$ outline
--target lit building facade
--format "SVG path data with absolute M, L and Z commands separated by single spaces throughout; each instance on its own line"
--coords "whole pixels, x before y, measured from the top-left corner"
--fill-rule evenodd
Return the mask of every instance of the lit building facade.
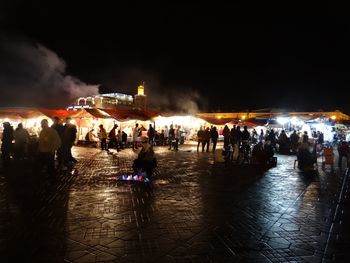
M 81 97 L 76 100 L 74 105 L 68 107 L 67 109 L 71 109 L 94 108 L 108 109 L 121 108 L 135 108 L 146 109 L 146 98 L 144 85 L 140 85 L 138 88 L 138 93 L 134 97 L 131 95 L 120 93 L 109 93 L 101 94 L 93 96 Z

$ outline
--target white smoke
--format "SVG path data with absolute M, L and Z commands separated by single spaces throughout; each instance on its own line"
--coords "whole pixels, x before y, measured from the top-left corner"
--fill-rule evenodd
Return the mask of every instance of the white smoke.
M 130 93 L 130 87 L 134 87 L 136 92 L 136 87 L 145 81 L 145 93 L 147 96 L 147 104 L 149 108 L 159 110 L 165 112 L 171 112 L 185 114 L 194 114 L 207 107 L 208 103 L 207 99 L 200 95 L 193 87 L 175 84 L 169 85 L 164 85 L 164 79 L 162 80 L 158 73 L 160 70 L 148 70 L 137 68 L 133 68 L 129 69 L 124 69 L 118 78 L 117 84 L 112 80 L 113 86 L 128 87 L 120 90 L 120 91 Z
M 39 44 L 21 40 L 16 40 L 5 38 L 0 38 L 0 57 L 2 58 L 0 62 L 0 87 L 2 95 L 0 98 L 0 105 L 13 106 L 29 106 L 52 107 L 64 107 L 71 103 L 73 99 L 82 96 L 99 94 L 99 85 L 88 85 L 81 81 L 77 78 L 66 74 L 66 62 L 51 50 Z

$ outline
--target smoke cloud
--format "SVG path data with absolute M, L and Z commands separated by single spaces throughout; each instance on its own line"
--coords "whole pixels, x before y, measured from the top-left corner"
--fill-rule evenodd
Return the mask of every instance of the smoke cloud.
M 0 38 L 0 88 L 1 92 L 0 101 L 0 106 L 21 106 L 46 107 L 53 108 L 64 107 L 72 103 L 75 98 L 82 96 L 99 94 L 99 85 L 88 85 L 81 81 L 77 78 L 66 74 L 66 62 L 51 50 L 39 44 L 28 41 L 10 39 L 4 37 Z
M 119 90 L 108 90 L 108 92 L 124 92 L 128 94 L 136 94 L 137 90 L 137 86 L 144 82 L 145 82 L 145 93 L 147 96 L 147 102 L 148 108 L 159 110 L 165 112 L 170 112 L 184 114 L 193 114 L 198 112 L 207 108 L 208 102 L 203 96 L 196 91 L 194 87 L 178 84 L 166 84 L 170 81 L 159 74 L 160 69 L 148 69 L 134 68 L 132 69 L 118 69 L 113 72 L 120 72 L 116 79 L 108 79 L 108 73 L 103 79 L 109 84 L 106 86 L 117 86 Z
M 181 87 L 176 88 L 178 89 L 167 90 L 169 91 L 158 92 L 151 88 L 147 90 L 147 85 L 146 87 L 146 91 L 148 95 L 148 104 L 152 107 L 158 108 L 163 111 L 167 111 L 179 113 L 184 114 L 194 114 L 200 111 L 200 104 L 204 105 L 204 100 L 199 93 L 189 88 Z

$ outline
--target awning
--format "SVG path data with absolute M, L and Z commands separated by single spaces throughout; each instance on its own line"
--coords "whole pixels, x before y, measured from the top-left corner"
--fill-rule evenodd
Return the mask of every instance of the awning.
M 65 118 L 77 113 L 78 112 L 73 110 L 57 109 L 46 109 L 40 108 L 42 109 L 38 109 L 41 113 L 52 119 L 52 118 L 57 117 L 62 118 L 60 119 Z
M 102 111 L 106 112 L 109 115 L 113 118 L 119 121 L 136 120 L 140 120 L 144 121 L 153 119 L 155 117 L 159 116 L 159 113 L 154 111 L 146 110 L 130 109 L 103 109 Z
M 0 118 L 19 119 L 26 119 L 35 118 L 45 115 L 36 109 L 28 108 L 0 108 Z
M 110 115 L 101 110 L 93 108 L 94 109 L 84 109 L 74 112 L 76 113 L 70 116 L 73 118 L 100 118 L 104 119 L 108 118 L 112 118 Z

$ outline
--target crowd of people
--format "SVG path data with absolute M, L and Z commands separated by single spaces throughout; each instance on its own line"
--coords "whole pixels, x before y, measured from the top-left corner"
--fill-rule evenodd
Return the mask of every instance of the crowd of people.
M 216 150 L 219 134 L 223 136 L 223 145 L 222 154 L 227 161 L 268 164 L 272 162 L 275 153 L 286 154 L 296 154 L 299 168 L 309 167 L 317 161 L 317 152 L 322 150 L 324 146 L 324 137 L 322 132 L 316 131 L 309 135 L 306 131 L 302 133 L 295 131 L 283 131 L 277 132 L 273 129 L 258 132 L 254 129 L 248 130 L 247 126 L 242 127 L 234 125 L 231 129 L 226 125 L 218 131 L 216 126 L 206 127 L 200 127 L 197 133 L 197 151 L 207 152 Z M 57 169 L 66 170 L 78 161 L 72 155 L 71 149 L 76 140 L 77 131 L 76 126 L 72 124 L 70 118 L 63 120 L 55 117 L 50 128 L 47 119 L 41 120 L 41 129 L 37 141 L 33 139 L 20 122 L 15 130 L 8 121 L 3 123 L 3 129 L 1 149 L 1 155 L 4 166 L 9 166 L 12 158 L 17 161 L 23 161 L 36 156 L 39 161 L 50 173 Z M 154 158 L 153 146 L 157 145 L 168 146 L 168 149 L 178 151 L 183 135 L 180 125 L 168 125 L 158 133 L 151 123 L 147 129 L 136 123 L 131 135 L 131 143 L 126 132 L 120 129 L 116 123 L 108 133 L 103 125 L 99 124 L 97 133 L 92 129 L 85 135 L 85 140 L 100 145 L 101 150 L 109 151 L 112 147 L 118 151 L 130 145 L 134 151 L 141 147 L 140 154 L 133 166 L 134 170 L 139 170 L 141 166 L 150 174 L 155 164 L 147 161 Z M 339 160 L 337 165 L 341 166 L 344 157 L 349 164 L 350 148 L 348 143 L 342 141 L 338 147 Z
M 71 124 L 71 119 L 66 117 L 64 125 L 58 117 L 55 117 L 51 128 L 47 119 L 43 119 L 41 122 L 41 129 L 38 138 L 32 138 L 24 127 L 21 122 L 18 126 L 15 131 L 9 122 L 3 123 L 3 129 L 1 149 L 2 154 L 1 154 L 4 167 L 10 166 L 12 158 L 18 162 L 30 161 L 34 159 L 37 163 L 41 164 L 41 167 L 49 173 L 53 173 L 57 169 L 66 170 L 78 161 L 72 156 L 71 149 L 76 139 L 77 130 L 75 125 Z M 57 165 L 55 165 L 55 156 L 57 161 Z

